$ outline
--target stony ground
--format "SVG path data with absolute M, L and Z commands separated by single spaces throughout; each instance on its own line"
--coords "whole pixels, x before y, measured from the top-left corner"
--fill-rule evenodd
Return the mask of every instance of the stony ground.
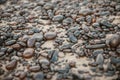
M 120 80 L 120 1 L 118 0 L 60 0 L 0 0 L 0 80 Z

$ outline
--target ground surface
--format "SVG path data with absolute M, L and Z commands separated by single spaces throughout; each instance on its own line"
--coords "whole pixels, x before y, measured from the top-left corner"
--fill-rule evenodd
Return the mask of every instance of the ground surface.
M 114 0 L 113 1 L 107 0 L 49 0 L 0 0 L 0 80 L 120 80 L 120 3 Z

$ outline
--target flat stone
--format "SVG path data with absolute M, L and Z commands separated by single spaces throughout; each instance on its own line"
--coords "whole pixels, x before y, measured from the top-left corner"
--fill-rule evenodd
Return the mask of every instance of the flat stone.
M 105 48 L 106 46 L 106 44 L 98 44 L 94 45 L 88 45 L 87 44 L 86 49 L 96 49 Z
M 58 53 L 60 53 L 56 50 L 55 49 L 50 60 L 52 62 L 56 62 L 58 59 Z
M 30 49 L 31 48 L 34 47 L 35 43 L 35 39 L 34 38 L 30 38 L 29 40 L 28 38 L 27 45 Z
M 44 36 L 47 40 L 51 40 L 55 38 L 56 38 L 57 35 L 56 32 L 46 32 L 44 35 Z
M 32 72 L 36 72 L 40 71 L 40 66 L 32 66 L 28 69 Z
M 12 47 L 13 49 L 18 50 L 21 48 L 20 44 L 13 44 Z
M 102 25 L 108 27 L 112 27 L 112 24 L 106 20 L 103 20 L 99 23 Z
M 32 48 L 28 48 L 24 50 L 26 51 L 23 52 L 23 57 L 25 58 L 29 58 L 33 57 L 34 53 L 34 49 Z
M 77 43 L 77 38 L 72 34 L 71 35 L 70 33 L 69 38 L 72 43 Z
M 6 68 L 7 70 L 11 70 L 15 69 L 17 65 L 17 61 L 16 60 L 12 60 L 12 61 L 7 64 L 6 63 Z
M 64 16 L 62 15 L 57 15 L 53 17 L 53 21 L 58 21 L 59 22 L 63 20 Z
M 9 46 L 17 42 L 15 41 L 17 40 L 12 40 L 8 41 L 4 44 L 7 46 Z
M 36 80 L 44 80 L 44 76 L 43 72 L 37 72 L 39 73 L 35 73 L 33 76 L 33 79 Z
M 5 52 L 0 52 L 0 57 L 1 57 L 5 55 Z
M 36 33 L 31 37 L 33 38 L 37 41 L 42 41 L 43 39 L 43 33 Z
M 48 59 L 44 58 L 45 59 L 41 59 L 39 60 L 40 64 L 49 65 L 50 63 Z

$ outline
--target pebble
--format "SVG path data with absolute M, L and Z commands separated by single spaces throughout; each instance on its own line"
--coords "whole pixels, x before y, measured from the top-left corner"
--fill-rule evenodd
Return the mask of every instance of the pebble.
M 0 57 L 1 57 L 5 55 L 5 52 L 0 52 Z
M 31 48 L 34 47 L 35 43 L 35 39 L 34 38 L 30 38 L 29 40 L 28 38 L 27 45 L 30 49 Z
M 20 50 L 21 47 L 20 44 L 14 44 L 13 43 L 12 48 L 16 50 Z
M 26 51 L 23 52 L 23 57 L 25 58 L 29 58 L 33 57 L 34 53 L 34 49 L 32 48 L 28 48 L 24 50 Z
M 36 33 L 31 37 L 37 41 L 42 41 L 43 39 L 43 33 Z
M 47 40 L 51 40 L 56 38 L 57 35 L 56 32 L 46 32 L 44 35 L 44 36 Z
M 100 24 L 109 28 L 112 27 L 112 24 L 106 20 L 102 20 L 100 23 Z
M 62 15 L 57 15 L 53 17 L 53 21 L 56 21 L 61 22 L 64 18 L 64 16 Z
M 50 63 L 48 59 L 44 58 L 45 59 L 41 59 L 39 60 L 40 64 L 43 64 L 48 66 Z
M 12 45 L 17 42 L 15 41 L 17 40 L 12 40 L 5 42 L 5 45 L 8 46 Z
M 28 69 L 32 72 L 36 72 L 40 71 L 40 66 L 32 66 Z
M 52 56 L 50 60 L 50 61 L 54 63 L 55 62 L 58 60 L 58 55 L 59 51 L 55 50 L 54 51 L 52 54 Z
M 77 38 L 72 34 L 71 35 L 70 33 L 69 38 L 72 43 L 77 43 Z
M 16 60 L 12 60 L 12 61 L 7 64 L 6 63 L 6 68 L 7 70 L 11 70 L 15 69 L 17 65 L 17 61 Z
M 68 25 L 73 23 L 73 19 L 71 18 L 67 18 L 63 20 L 63 25 Z
M 102 66 L 104 62 L 104 58 L 102 54 L 98 54 L 96 58 L 96 62 L 99 66 L 100 65 L 102 64 Z
M 105 48 L 106 46 L 106 44 L 97 44 L 93 45 L 88 45 L 87 44 L 86 49 L 96 49 Z
M 37 72 L 39 73 L 35 73 L 33 76 L 33 79 L 36 80 L 44 80 L 44 76 L 46 76 L 42 73 L 44 72 Z

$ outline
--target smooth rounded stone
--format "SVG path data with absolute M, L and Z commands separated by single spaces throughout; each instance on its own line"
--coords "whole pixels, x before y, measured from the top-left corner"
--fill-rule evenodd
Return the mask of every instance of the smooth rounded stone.
M 58 50 L 54 50 L 51 57 L 50 61 L 54 63 L 55 62 L 58 60 L 58 55 L 59 51 Z
M 56 38 L 57 35 L 56 32 L 46 32 L 44 35 L 44 36 L 47 40 L 51 40 L 55 38 Z
M 112 48 L 115 48 L 120 45 L 120 36 L 116 34 L 111 35 L 108 39 L 106 37 L 106 44 Z
M 74 34 L 77 38 L 80 34 L 80 31 L 78 30 L 77 29 L 74 33 Z
M 95 62 L 94 62 L 87 63 L 90 65 L 88 66 L 97 67 L 98 64 Z
M 54 8 L 54 4 L 50 3 L 47 3 L 42 7 L 47 10 L 52 9 Z
M 103 54 L 104 53 L 103 49 L 99 49 L 101 50 L 94 50 L 93 52 L 93 56 L 95 59 L 98 55 L 99 54 Z
M 96 63 L 99 65 L 103 65 L 104 63 L 104 58 L 102 54 L 98 54 L 96 58 Z
M 26 47 L 26 43 L 19 41 L 21 42 L 16 42 L 19 44 L 21 45 L 19 46 Z
M 4 4 L 7 0 L 0 0 L 0 4 Z
M 105 48 L 106 46 L 106 44 L 96 44 L 94 45 L 86 45 L 86 49 L 96 49 Z
M 43 33 L 36 33 L 31 37 L 37 41 L 42 41 L 43 39 Z
M 40 42 L 36 42 L 35 45 L 36 48 L 40 48 L 41 47 L 41 43 Z
M 0 49 L 1 52 L 6 52 L 8 48 L 7 48 L 4 47 Z
M 48 59 L 44 58 L 45 59 L 41 59 L 39 60 L 40 64 L 49 65 L 50 63 Z
M 85 32 L 89 32 L 89 30 L 88 26 L 87 26 L 84 24 L 82 24 L 82 28 Z
M 73 43 L 77 43 L 78 40 L 77 39 L 73 34 L 69 34 L 69 40 Z
M 92 26 L 96 28 L 100 26 L 100 24 L 96 22 L 97 23 L 93 23 Z
M 79 12 L 79 14 L 85 16 L 89 14 L 92 14 L 94 12 L 92 10 L 88 9 L 81 9 Z
M 106 20 L 103 20 L 99 23 L 102 25 L 110 28 L 111 26 L 112 28 L 112 24 Z
M 31 48 L 34 47 L 35 43 L 35 39 L 34 38 L 30 38 L 29 40 L 28 38 L 27 45 L 30 49 Z
M 22 39 L 22 41 L 26 41 L 25 42 L 29 39 L 29 36 L 28 35 L 24 35 Z
M 46 76 L 42 73 L 44 72 L 37 72 L 39 73 L 35 73 L 33 76 L 33 79 L 36 80 L 44 80 L 44 76 Z
M 27 73 L 25 72 L 20 72 L 19 78 L 22 79 L 24 79 L 27 75 Z
M 8 70 L 12 70 L 16 68 L 17 64 L 17 60 L 13 60 L 7 64 L 6 65 L 6 69 Z
M 120 58 L 118 57 L 119 58 L 111 57 L 110 59 L 112 64 L 116 64 L 115 65 L 119 63 L 120 63 Z
M 0 57 L 4 56 L 6 53 L 4 52 L 0 52 Z
M 108 61 L 106 70 L 109 71 L 113 71 L 114 69 L 113 65 L 109 62 Z
M 63 25 L 68 25 L 73 23 L 73 19 L 68 17 L 69 18 L 64 19 L 63 21 Z
M 12 45 L 17 42 L 15 41 L 17 40 L 12 40 L 5 42 L 5 45 L 8 46 Z
M 62 15 L 57 15 L 53 17 L 53 21 L 56 21 L 61 22 L 64 18 L 64 16 Z
M 29 58 L 33 57 L 34 53 L 34 49 L 32 48 L 28 48 L 24 50 L 26 51 L 23 52 L 23 57 L 25 58 Z
M 32 72 L 36 72 L 40 71 L 40 66 L 32 66 L 28 68 L 30 69 L 29 70 Z
M 89 25 L 92 21 L 92 16 L 86 16 L 86 20 L 88 24 L 89 22 Z
M 18 50 L 21 48 L 20 44 L 13 44 L 12 47 L 13 49 Z

